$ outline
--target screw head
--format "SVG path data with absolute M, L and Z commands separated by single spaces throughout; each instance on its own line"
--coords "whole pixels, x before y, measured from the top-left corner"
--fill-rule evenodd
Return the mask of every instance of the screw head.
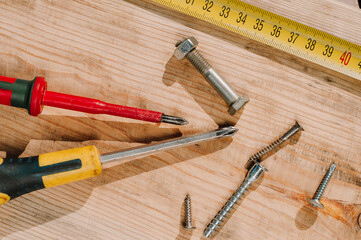
M 324 208 L 323 204 L 320 203 L 318 199 L 307 199 L 308 202 L 314 207 L 323 209 Z
M 178 41 L 176 45 L 177 48 L 176 49 L 174 53 L 174 56 L 179 60 L 181 60 L 185 58 L 187 54 L 194 50 L 198 45 L 198 41 L 193 37 L 190 37 L 183 40 Z
M 243 96 L 238 98 L 235 102 L 233 102 L 229 108 L 228 112 L 232 115 L 233 115 L 239 110 L 250 100 L 248 96 L 244 95 Z

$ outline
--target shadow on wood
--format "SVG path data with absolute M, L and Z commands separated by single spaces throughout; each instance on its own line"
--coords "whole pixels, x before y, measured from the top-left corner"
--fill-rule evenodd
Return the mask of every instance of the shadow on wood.
M 180 213 L 179 215 L 180 217 L 179 232 L 175 240 L 190 240 L 192 237 L 194 229 L 186 229 L 184 228 L 185 222 L 185 206 L 186 204 L 184 200 L 180 209 Z M 193 221 L 193 225 L 195 228 L 195 225 Z
M 242 203 L 243 199 L 247 198 L 250 194 L 252 192 L 256 190 L 262 183 L 264 179 L 264 173 L 259 179 L 252 184 L 243 196 L 237 203 L 233 209 L 230 212 L 220 225 L 219 225 L 213 233 L 210 238 L 207 238 L 204 236 L 203 235 L 201 239 L 213 239 L 218 235 L 220 235 L 219 239 L 227 239 L 231 237 L 226 233 L 228 232 L 222 232 L 222 229 L 235 213 Z M 221 209 L 224 205 L 226 203 L 226 199 L 221 207 L 220 205 L 219 209 Z M 210 222 L 213 218 L 208 221 Z M 237 189 L 233 190 L 236 191 L 236 190 Z M 238 213 L 241 214 L 243 213 Z
M 302 131 L 301 131 L 297 133 L 291 138 L 284 142 L 279 146 L 267 153 L 260 159 L 258 160 L 261 162 L 265 161 L 268 158 L 276 153 L 288 144 L 293 145 L 297 144 L 302 133 Z M 251 161 L 247 161 L 244 167 L 245 169 L 250 170 L 250 169 L 253 165 Z M 257 152 L 261 151 L 263 149 L 259 149 Z M 249 157 L 251 158 L 253 155 Z M 266 147 L 265 145 L 264 147 Z M 254 154 L 256 154 L 255 152 Z
M 307 204 L 303 206 L 298 212 L 295 219 L 295 223 L 296 227 L 300 230 L 306 230 L 313 226 L 313 225 L 317 219 L 318 213 L 317 209 L 313 207 L 308 204 Z
M 181 61 L 177 60 L 173 55 L 167 62 L 163 76 L 163 83 L 168 86 L 170 86 L 176 82 L 178 82 L 184 89 L 187 93 L 191 95 L 194 99 L 202 108 L 214 121 L 218 126 L 227 126 L 231 125 L 234 126 L 238 121 L 244 108 L 237 112 L 235 115 L 231 116 L 228 112 L 228 107 L 220 96 L 194 67 L 187 60 Z M 222 108 L 216 108 L 220 106 Z
M 6 231 L 0 232 L 0 238 L 19 231 L 23 231 L 38 225 L 42 225 L 61 217 L 75 212 L 81 209 L 91 195 L 93 189 L 110 183 L 162 168 L 171 165 L 209 154 L 220 150 L 226 147 L 232 142 L 232 138 L 226 138 L 182 148 L 182 151 L 174 150 L 139 159 L 104 169 L 101 175 L 97 177 L 52 188 L 40 190 L 17 198 L 0 207 L 0 221 L 3 226 L 6 226 Z
M 361 96 L 361 81 L 332 70 L 326 68 L 272 47 L 267 46 L 267 45 L 229 31 L 217 26 L 187 15 L 166 8 L 162 6 L 158 6 L 150 0 L 144 1 L 137 0 L 133 1 L 126 0 L 126 1 L 166 18 L 179 22 L 184 25 L 192 28 L 212 35 L 220 39 L 227 41 L 236 46 L 279 63 L 316 78 L 323 82 L 339 88 L 343 90 L 356 95 L 357 96 Z
M 158 141 L 178 137 L 182 135 L 178 127 L 166 128 L 161 127 L 163 124 L 143 123 L 131 123 L 111 121 L 103 121 L 91 118 L 83 117 L 59 116 L 55 116 L 41 115 L 36 118 L 28 115 L 25 111 L 16 109 L 13 113 L 15 118 L 20 119 L 17 122 L 5 121 L 0 124 L 0 130 L 4 136 L 10 135 L 13 136 L 21 136 L 21 139 L 10 138 L 4 139 L 0 139 L 0 151 L 6 151 L 8 157 L 18 157 L 23 151 L 31 139 L 42 140 L 67 141 L 77 141 L 100 140 L 128 142 L 143 143 L 149 143 L 153 141 Z M 25 136 L 23 128 L 23 122 L 27 123 L 27 128 L 35 130 L 29 131 Z

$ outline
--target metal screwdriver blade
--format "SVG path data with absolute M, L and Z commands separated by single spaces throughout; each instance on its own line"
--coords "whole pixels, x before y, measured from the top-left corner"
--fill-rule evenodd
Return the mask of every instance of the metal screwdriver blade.
M 173 116 L 169 115 L 162 114 L 161 122 L 177 125 L 185 125 L 189 123 L 188 121 L 180 117 Z
M 155 154 L 159 152 L 168 150 L 180 147 L 192 145 L 220 138 L 229 137 L 233 136 L 239 130 L 231 125 L 230 127 L 220 128 L 216 130 L 204 133 L 172 139 L 158 143 L 146 145 L 147 146 L 137 147 L 113 153 L 106 154 L 101 156 L 101 163 L 106 163 L 117 160 L 119 163 L 123 163 L 132 159 L 142 157 L 149 155 Z

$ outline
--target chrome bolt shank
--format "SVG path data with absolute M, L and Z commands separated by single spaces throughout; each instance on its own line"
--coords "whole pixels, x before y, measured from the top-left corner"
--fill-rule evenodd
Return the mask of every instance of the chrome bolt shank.
M 203 235 L 208 238 L 209 238 L 217 227 L 219 227 L 219 224 L 224 222 L 224 220 L 237 203 L 244 195 L 249 188 L 254 182 L 258 180 L 267 169 L 259 163 L 256 162 L 253 166 L 247 173 L 244 180 L 240 186 L 229 199 L 224 205 L 214 218 L 213 218 L 204 231 Z
M 208 82 L 221 96 L 229 106 L 228 112 L 233 115 L 245 105 L 249 101 L 249 97 L 245 95 L 239 97 L 238 93 L 233 90 L 231 86 L 226 83 L 225 81 L 207 61 L 196 49 L 198 45 L 198 41 L 193 37 L 188 38 L 180 41 L 176 44 L 177 49 L 175 50 L 174 55 L 178 60 L 183 60 L 181 59 L 187 58 L 192 64 L 203 76 Z
M 319 186 L 312 199 L 307 199 L 308 202 L 313 206 L 317 208 L 324 208 L 323 204 L 321 204 L 319 200 L 320 200 L 325 190 L 327 185 L 331 178 L 336 168 L 336 164 L 334 163 L 332 163 L 327 172 L 323 178 Z

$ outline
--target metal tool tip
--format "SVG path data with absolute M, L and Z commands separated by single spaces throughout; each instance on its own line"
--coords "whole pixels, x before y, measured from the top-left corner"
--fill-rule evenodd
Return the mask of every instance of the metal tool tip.
M 188 121 L 182 118 L 174 116 L 162 114 L 161 122 L 177 125 L 185 125 L 189 123 Z
M 222 136 L 228 137 L 231 136 L 235 135 L 238 131 L 240 129 L 237 129 L 237 128 L 233 126 L 229 126 L 229 127 L 220 128 Z
M 329 168 L 332 172 L 333 171 L 336 169 L 336 165 L 334 161 L 330 166 Z

